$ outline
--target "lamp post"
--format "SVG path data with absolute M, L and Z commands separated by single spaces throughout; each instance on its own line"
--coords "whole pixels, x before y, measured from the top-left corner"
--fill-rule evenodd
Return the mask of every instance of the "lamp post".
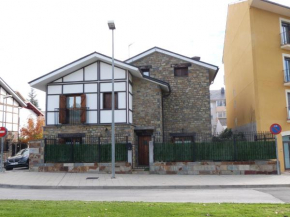
M 115 25 L 114 21 L 108 21 L 108 25 L 110 30 L 112 30 L 112 104 L 112 122 L 111 126 L 112 130 L 111 129 L 112 136 L 111 134 L 112 150 L 112 179 L 115 178 L 115 123 L 114 119 L 115 107 L 115 102 L 114 85 L 114 35 Z
M 1 164 L 0 166 L 1 172 L 4 172 L 4 164 L 3 160 L 4 144 L 4 137 L 2 137 L 1 140 L 1 157 L 0 161 L 1 159 Z M 11 95 L 6 95 L 8 96 L 4 96 L 3 99 L 3 104 L 2 119 L 2 125 L 4 128 L 4 103 L 5 105 L 4 101 L 6 98 L 6 105 L 7 103 L 7 98 L 11 98 L 13 96 Z M 6 127 L 6 124 L 5 125 Z

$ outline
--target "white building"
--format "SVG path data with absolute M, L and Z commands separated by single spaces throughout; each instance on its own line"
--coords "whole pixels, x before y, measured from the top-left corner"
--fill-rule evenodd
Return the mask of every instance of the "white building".
M 222 88 L 219 90 L 211 90 L 210 93 L 211 120 L 212 128 L 212 134 L 220 134 L 223 130 L 227 128 L 226 109 L 226 105 L 225 90 L 226 89 Z

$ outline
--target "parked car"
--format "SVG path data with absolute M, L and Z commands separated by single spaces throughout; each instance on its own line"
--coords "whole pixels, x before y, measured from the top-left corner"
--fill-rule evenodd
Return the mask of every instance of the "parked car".
M 29 168 L 29 148 L 27 148 L 19 151 L 15 156 L 11 157 L 10 157 L 4 162 L 4 166 L 6 170 L 12 170 L 13 168 L 24 167 Z

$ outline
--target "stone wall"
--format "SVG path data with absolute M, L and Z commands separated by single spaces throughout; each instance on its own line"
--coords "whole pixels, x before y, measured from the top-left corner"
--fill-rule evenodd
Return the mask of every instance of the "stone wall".
M 162 128 L 162 95 L 160 87 L 156 84 L 134 77 L 133 78 L 133 122 L 136 127 L 153 127 L 155 132 L 158 132 L 159 135 L 161 135 L 163 131 Z
M 166 162 L 155 162 L 150 165 L 150 174 L 169 174 L 192 175 L 243 175 L 266 174 L 277 174 L 277 170 L 276 161 L 274 160 L 272 161 L 255 161 L 233 162 Z
M 186 63 L 185 61 L 163 54 L 156 52 L 132 63 L 133 65 L 138 66 L 151 65 L 150 74 L 151 77 L 164 81 L 169 83 L 172 91 L 169 97 L 164 98 L 163 105 L 164 113 L 164 133 L 166 134 L 170 133 L 193 132 L 211 133 L 210 97 L 209 88 L 209 73 L 206 68 L 193 64 L 187 69 L 189 70 L 188 77 L 174 77 L 174 68 L 171 67 L 172 64 L 177 64 Z M 147 105 L 143 105 L 135 108 L 134 113 L 143 106 L 148 107 L 147 114 L 150 115 L 150 107 Z M 133 89 L 139 87 L 134 85 Z M 133 123 L 138 123 L 135 119 Z
M 106 136 L 110 137 L 111 135 L 111 125 L 60 125 L 56 126 L 47 126 L 43 127 L 44 131 L 43 133 L 44 137 L 48 135 L 53 136 L 58 136 L 58 134 L 63 133 L 67 134 L 72 133 L 85 133 L 87 137 L 88 136 L 92 136 L 96 137 L 101 136 Z M 124 124 L 116 124 L 115 127 L 115 134 L 117 135 L 124 136 L 128 136 L 128 141 L 132 143 L 134 142 L 134 128 L 132 125 Z
M 105 173 L 111 173 L 111 163 L 44 163 L 44 141 L 42 140 L 29 141 L 30 152 L 29 159 L 29 170 L 36 172 L 69 172 L 73 173 L 78 172 L 82 172 Z M 132 168 L 131 163 L 125 162 L 116 162 L 115 172 L 118 174 L 132 173 Z

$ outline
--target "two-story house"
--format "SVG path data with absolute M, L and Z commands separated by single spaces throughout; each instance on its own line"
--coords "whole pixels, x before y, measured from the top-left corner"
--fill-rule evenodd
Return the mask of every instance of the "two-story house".
M 4 148 L 5 155 L 11 155 L 12 153 L 12 149 L 9 149 L 9 145 L 15 144 L 18 143 L 19 136 L 20 122 L 20 117 L 21 109 L 26 107 L 27 105 L 0 76 L 0 126 L 2 126 L 6 127 L 8 131 L 8 135 L 5 137 Z
M 289 78 L 290 48 L 290 7 L 282 5 L 266 0 L 246 0 L 229 5 L 226 29 L 223 60 L 225 69 L 225 77 L 227 108 L 227 121 L 228 127 L 241 131 L 269 131 L 271 125 L 278 122 L 282 127 L 282 137 L 278 136 L 279 150 L 278 152 L 282 171 L 285 169 L 290 169 L 289 153 L 290 147 L 290 120 L 289 112 L 290 104 L 290 82 Z
M 129 142 L 136 145 L 134 152 L 139 151 L 139 155 L 133 154 L 134 162 L 139 165 L 148 165 L 148 149 L 141 147 L 147 144 L 153 135 L 181 137 L 191 135 L 195 133 L 211 133 L 210 110 L 210 100 L 209 87 L 218 72 L 218 67 L 210 64 L 156 47 L 155 47 L 124 61 L 115 60 L 114 78 L 115 82 L 115 112 L 116 134 L 125 134 L 129 136 Z M 112 101 L 112 69 L 110 57 L 95 52 L 29 82 L 32 87 L 46 92 L 46 125 L 44 129 L 44 135 L 54 135 L 65 140 L 66 135 L 75 136 L 75 142 L 82 136 L 103 134 L 111 131 Z M 142 155 L 145 159 L 136 159 Z
M 210 90 L 210 100 L 211 114 L 212 134 L 214 135 L 219 134 L 224 131 L 227 127 L 226 110 L 226 105 L 225 90 L 226 89 L 222 88 L 219 90 Z

